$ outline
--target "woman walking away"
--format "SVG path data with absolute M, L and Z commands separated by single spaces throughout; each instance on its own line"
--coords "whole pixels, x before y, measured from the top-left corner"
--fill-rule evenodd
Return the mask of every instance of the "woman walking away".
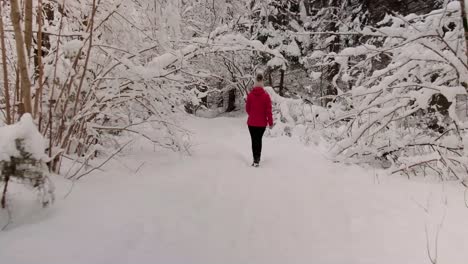
M 272 106 L 270 96 L 265 91 L 263 87 L 263 75 L 259 73 L 256 77 L 256 82 L 253 88 L 247 97 L 246 107 L 246 111 L 248 114 L 248 119 L 247 123 L 251 137 L 253 158 L 253 162 L 252 166 L 258 167 L 260 162 L 262 146 L 262 141 L 263 135 L 266 129 L 267 124 L 271 129 L 273 125 L 272 110 Z

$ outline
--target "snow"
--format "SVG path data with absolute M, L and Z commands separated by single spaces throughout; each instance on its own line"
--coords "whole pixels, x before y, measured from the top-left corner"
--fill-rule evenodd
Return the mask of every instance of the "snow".
M 282 58 L 278 57 L 273 57 L 272 59 L 268 61 L 267 66 L 270 68 L 275 68 L 280 67 L 284 68 L 285 66 L 285 62 Z
M 9 161 L 11 157 L 21 157 L 20 153 L 16 146 L 16 140 L 23 140 L 24 151 L 31 154 L 31 157 L 37 160 L 42 160 L 44 161 L 48 159 L 44 152 L 46 144 L 44 139 L 37 129 L 34 123 L 30 114 L 24 114 L 19 122 L 15 124 L 7 126 L 0 127 L 0 161 Z
M 458 1 L 453 1 L 447 4 L 447 10 L 450 11 L 457 11 L 461 9 L 461 3 Z
M 375 51 L 376 49 L 376 47 L 372 45 L 362 45 L 362 46 L 346 48 L 341 51 L 340 54 L 340 55 L 345 56 L 356 56 L 365 55 L 369 53 L 371 51 Z
M 337 36 L 333 35 L 325 39 L 324 43 L 326 44 L 324 45 L 328 45 L 332 42 L 335 41 L 336 37 Z
M 188 45 L 180 50 L 173 52 L 166 53 L 155 58 L 148 64 L 148 69 L 145 70 L 143 67 L 136 68 L 134 69 L 136 73 L 140 73 L 144 79 L 148 79 L 157 78 L 167 73 L 166 68 L 175 63 L 183 60 L 185 56 L 188 56 L 196 51 L 199 48 L 195 45 Z
M 313 51 L 311 55 L 308 57 L 311 59 L 318 59 L 323 57 L 326 56 L 326 53 L 320 50 L 315 50 L 317 51 Z
M 64 43 L 63 48 L 63 52 L 69 56 L 69 57 L 76 56 L 83 45 L 83 41 L 76 39 Z
M 68 191 L 71 184 L 55 176 L 58 201 L 51 209 L 38 210 L 19 187 L 10 196 L 13 220 L 6 230 L 0 233 L 0 263 L 17 264 L 42 263 L 56 264 L 151 263 L 253 263 L 257 264 L 294 263 L 345 263 L 350 264 L 429 263 L 426 245 L 426 228 L 428 233 L 430 253 L 434 256 L 435 235 L 438 225 L 442 223 L 438 243 L 438 263 L 465 264 L 467 258 L 468 231 L 466 227 L 468 212 L 464 205 L 463 188 L 457 183 L 408 180 L 400 176 L 388 176 L 376 171 L 331 162 L 324 157 L 322 147 L 305 147 L 302 143 L 287 137 L 265 137 L 262 167 L 250 168 L 250 140 L 245 123 L 246 117 L 242 116 L 211 119 L 187 118 L 183 124 L 193 132 L 192 156 L 188 157 L 163 150 L 155 150 L 145 142 L 134 145 L 110 164 L 77 182 L 68 198 L 62 198 Z M 5 219 L 5 211 L 0 211 L 0 222 Z
M 216 51 L 221 52 L 226 52 L 242 50 L 248 50 L 255 51 L 272 55 L 275 63 L 274 67 L 279 65 L 284 66 L 286 63 L 286 61 L 278 49 L 271 49 L 266 45 L 257 40 L 250 40 L 239 34 L 228 34 L 226 35 L 219 36 L 214 40 L 213 45 L 217 46 Z M 299 46 L 298 48 L 300 54 Z
M 322 72 L 312 72 L 311 71 L 310 76 L 313 80 L 317 80 L 322 76 Z
M 295 40 L 294 40 L 289 44 L 287 45 L 286 49 L 286 53 L 291 56 L 296 57 L 297 57 L 301 56 L 301 51 Z

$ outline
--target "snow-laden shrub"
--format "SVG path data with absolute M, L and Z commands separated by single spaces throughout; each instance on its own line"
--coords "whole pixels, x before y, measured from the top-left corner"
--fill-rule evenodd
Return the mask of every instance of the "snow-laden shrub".
M 2 207 L 5 207 L 6 201 L 6 196 L 9 182 L 14 181 L 31 187 L 37 191 L 40 200 L 43 206 L 49 205 L 54 199 L 54 191 L 53 186 L 48 177 L 48 171 L 45 163 L 49 159 L 45 153 L 46 144 L 44 139 L 37 129 L 33 122 L 31 115 L 25 114 L 17 124 L 0 127 L 0 183 L 3 183 L 3 188 Z
M 33 41 L 31 50 L 43 51 L 32 54 L 28 66 L 29 71 L 21 70 L 22 74 L 32 81 L 31 96 L 34 100 L 32 113 L 41 134 L 48 139 L 51 169 L 59 173 L 63 158 L 75 160 L 74 164 L 87 164 L 94 158 L 103 154 L 109 156 L 123 147 L 117 136 L 129 133 L 148 140 L 153 144 L 176 151 L 187 152 L 187 143 L 182 139 L 187 133 L 177 121 L 180 113 L 184 111 L 184 104 L 190 101 L 189 110 L 195 112 L 198 103 L 188 91 L 193 85 L 204 85 L 206 79 L 221 80 L 229 84 L 228 90 L 245 90 L 252 78 L 244 75 L 245 69 L 239 66 L 239 61 L 248 66 L 252 55 L 264 54 L 284 64 L 284 59 L 279 51 L 270 49 L 257 40 L 251 39 L 234 32 L 239 19 L 238 15 L 233 13 L 245 9 L 244 4 L 219 1 L 208 6 L 197 1 L 163 1 L 155 6 L 153 0 L 133 1 L 119 1 L 107 0 L 101 1 L 84 0 L 80 1 L 47 1 L 43 3 L 44 16 L 35 18 L 32 26 L 43 39 Z M 13 44 L 5 47 L 8 71 L 5 82 L 12 83 L 17 79 L 15 66 L 18 58 Z M 22 115 L 22 105 L 7 108 L 5 101 L 0 98 L 0 106 L 13 116 Z M 9 89 L 10 99 L 16 94 L 24 94 L 29 99 L 29 91 L 18 90 L 18 85 Z M 5 35 L 6 43 L 14 44 L 15 35 L 8 30 Z M 40 10 L 39 1 L 32 1 L 34 10 Z M 10 13 L 10 6 L 5 4 L 3 14 Z M 215 57 L 224 62 L 227 67 L 221 67 Z M 7 14 L 5 21 L 11 20 Z M 41 35 L 39 30 L 48 33 Z M 20 11 L 25 13 L 23 5 Z
M 461 21 L 460 4 L 455 1 L 442 10 L 436 10 L 424 16 L 411 15 L 406 17 L 387 16 L 378 28 L 366 28 L 360 33 L 371 37 L 367 44 L 345 49 L 338 54 L 333 55 L 340 66 L 338 77 L 352 84 L 349 91 L 340 90 L 332 108 L 345 109 L 345 113 L 328 125 L 331 130 L 342 129 L 337 138 L 332 152 L 341 160 L 377 163 L 396 172 L 423 174 L 430 172 L 434 173 L 445 179 L 462 179 L 468 172 L 468 160 L 464 152 L 466 144 L 463 119 L 457 110 L 458 100 L 466 95 L 468 79 L 468 71 L 463 28 Z M 385 56 L 385 63 L 376 68 L 375 62 Z
M 312 142 L 317 143 L 316 140 L 320 138 L 316 131 L 320 131 L 324 126 L 325 124 L 329 122 L 332 112 L 322 107 L 311 104 L 311 103 L 301 99 L 295 99 L 282 97 L 276 93 L 272 87 L 265 87 L 266 92 L 269 94 L 272 102 L 273 110 L 273 116 L 275 124 L 274 128 L 269 134 L 273 136 L 296 136 L 301 138 L 307 143 Z

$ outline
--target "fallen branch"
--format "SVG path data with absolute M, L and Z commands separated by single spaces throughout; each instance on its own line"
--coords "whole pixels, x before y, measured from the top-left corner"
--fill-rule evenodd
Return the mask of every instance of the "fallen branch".
M 391 172 L 391 174 L 394 174 L 399 172 L 404 171 L 410 168 L 422 165 L 423 164 L 432 162 L 441 160 L 439 159 L 430 159 L 428 160 L 422 161 L 412 164 L 408 166 L 405 166 L 405 168 L 402 168 Z
M 122 146 L 110 156 L 103 162 L 99 165 L 84 173 L 76 177 L 76 180 L 78 180 L 94 171 L 99 169 L 101 168 L 115 156 L 119 153 L 128 145 L 133 142 L 133 139 Z

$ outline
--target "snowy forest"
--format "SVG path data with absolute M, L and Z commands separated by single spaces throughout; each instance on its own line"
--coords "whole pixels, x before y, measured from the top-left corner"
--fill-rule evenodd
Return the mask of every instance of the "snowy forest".
M 466 264 L 468 241 L 468 69 L 468 1 L 446 0 L 0 0 L 0 263 L 432 263 Z M 264 75 L 264 89 L 272 100 L 274 125 L 265 132 L 262 167 L 250 168 L 250 143 L 245 102 L 259 72 Z

